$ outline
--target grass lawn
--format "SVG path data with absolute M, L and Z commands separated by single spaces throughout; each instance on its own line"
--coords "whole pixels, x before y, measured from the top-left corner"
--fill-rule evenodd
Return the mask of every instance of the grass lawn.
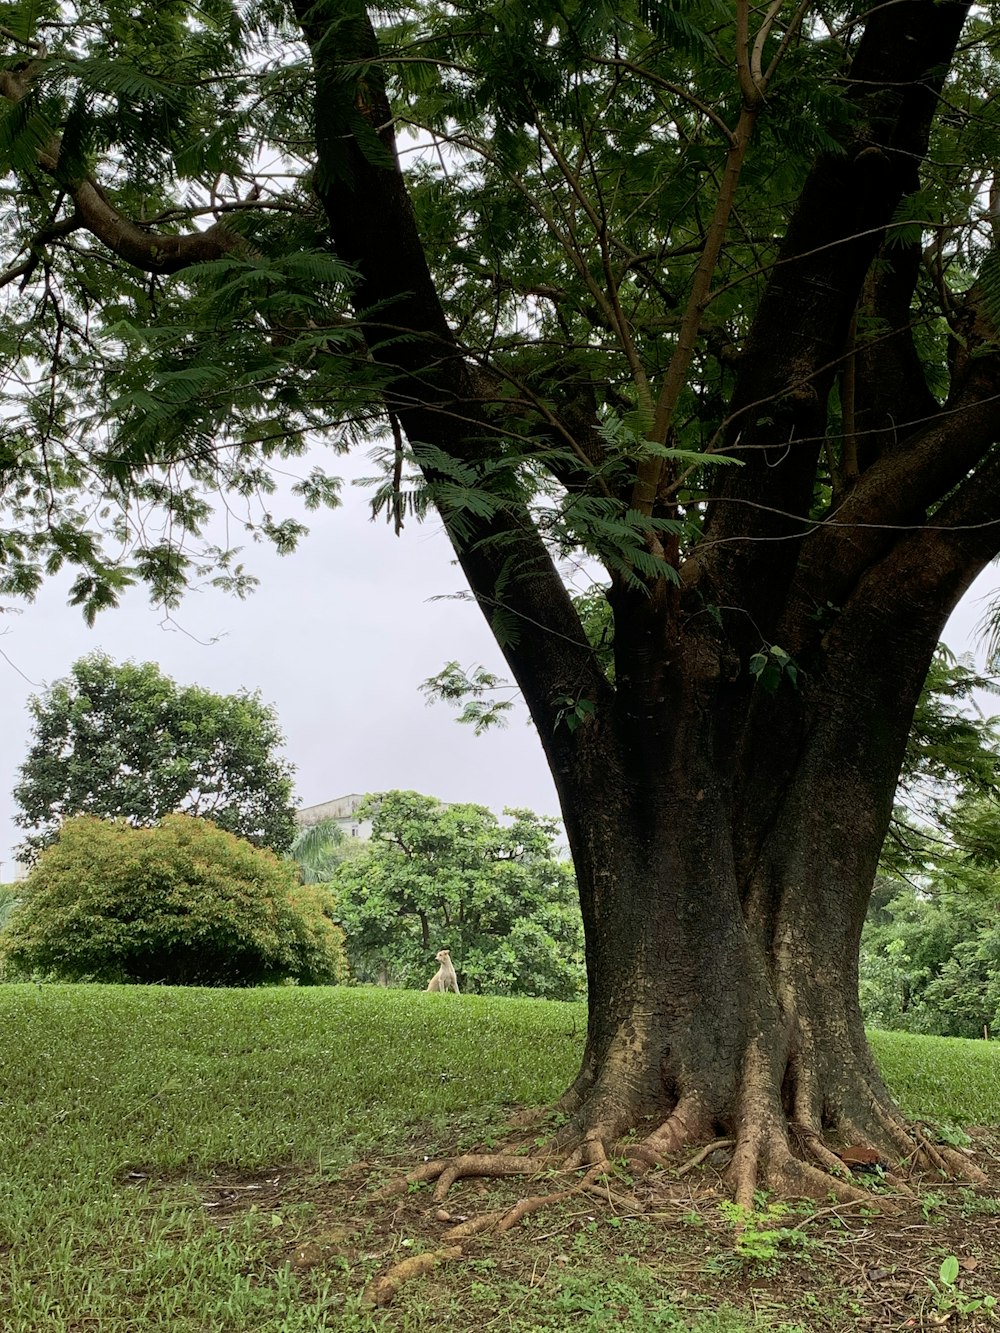
M 655 1172 L 640 1216 L 583 1197 L 535 1214 L 513 1233 L 476 1237 L 455 1260 L 406 1285 L 390 1308 L 369 1312 L 359 1299 L 367 1282 L 406 1255 L 437 1249 L 444 1226 L 545 1186 L 465 1183 L 445 1201 L 451 1217 L 438 1217 L 424 1190 L 373 1204 L 371 1187 L 435 1153 L 496 1142 L 512 1106 L 550 1101 L 575 1073 L 585 1018 L 582 1006 L 358 989 L 187 990 L 166 988 L 0 985 L 3 1064 L 0 1080 L 0 1324 L 1 1333 L 245 1333 L 303 1333 L 307 1330 L 525 1330 L 690 1330 L 695 1333 L 922 1327 L 1000 1287 L 1000 1201 L 950 1183 L 934 1183 L 890 1223 L 854 1210 L 784 1211 L 766 1204 L 737 1244 L 712 1162 L 680 1180 Z M 875 1033 L 873 1041 L 885 1075 L 908 1113 L 946 1127 L 1000 1123 L 1000 1045 Z M 996 1169 L 999 1140 L 987 1134 L 976 1140 L 980 1165 Z M 959 1279 L 943 1285 L 937 1270 L 950 1253 L 962 1261 Z M 964 1314 L 961 1328 L 978 1328 L 983 1309 Z

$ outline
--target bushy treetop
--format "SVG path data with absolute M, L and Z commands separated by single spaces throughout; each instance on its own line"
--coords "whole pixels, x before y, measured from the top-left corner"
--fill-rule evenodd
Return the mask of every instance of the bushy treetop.
M 14 968 L 56 975 L 62 979 L 214 985 L 247 985 L 293 980 L 308 984 L 331 983 L 347 979 L 342 933 L 333 921 L 331 897 L 318 888 L 299 884 L 293 867 L 265 849 L 260 849 L 207 821 L 184 815 L 168 815 L 156 827 L 136 829 L 124 822 L 85 815 L 66 820 L 55 842 L 42 853 L 23 887 L 22 898 L 3 937 L 3 956 Z
M 116 663 L 99 651 L 75 661 L 68 676 L 28 702 L 34 730 L 14 795 L 20 808 L 15 821 L 29 832 L 24 849 L 28 858 L 54 838 L 62 820 L 82 813 L 125 819 L 136 825 L 150 825 L 173 811 L 210 818 L 219 826 L 253 843 L 282 851 L 291 845 L 295 829 L 292 802 L 292 766 L 279 752 L 284 741 L 273 710 L 249 691 L 224 696 L 198 686 L 179 686 L 152 663 Z
M 340 864 L 332 880 L 355 974 L 367 979 L 391 979 L 407 984 L 425 985 L 436 965 L 431 961 L 438 948 L 449 948 L 465 990 L 574 999 L 584 988 L 582 928 L 572 867 L 557 855 L 558 822 L 524 810 L 508 810 L 509 822 L 503 825 L 489 809 L 473 804 L 446 804 L 415 792 L 393 791 L 368 797 L 357 813 L 372 820 L 372 839 L 366 854 Z

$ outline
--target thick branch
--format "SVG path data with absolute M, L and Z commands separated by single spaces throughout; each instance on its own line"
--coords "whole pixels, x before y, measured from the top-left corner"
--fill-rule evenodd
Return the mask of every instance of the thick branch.
M 995 446 L 923 527 L 903 539 L 892 553 L 872 571 L 869 577 L 873 600 L 881 590 L 881 604 L 888 619 L 925 614 L 933 618 L 936 628 L 935 645 L 948 619 L 973 580 L 1000 552 L 1000 448 Z
M 665 446 L 694 356 L 712 280 L 733 211 L 737 189 L 754 128 L 770 82 L 791 39 L 801 23 L 806 6 L 801 3 L 766 72 L 762 66 L 763 51 L 784 0 L 773 0 L 750 48 L 748 0 L 737 0 L 736 13 L 738 72 L 743 104 L 735 130 L 730 135 L 730 144 L 713 214 L 706 235 L 674 349 L 656 403 L 650 439 Z M 631 506 L 647 515 L 652 513 L 665 472 L 664 462 L 660 457 L 640 461 Z
M 61 183 L 76 209 L 75 226 L 82 226 L 122 261 L 144 272 L 160 274 L 173 273 L 195 264 L 217 259 L 244 246 L 243 239 L 220 222 L 205 230 L 181 235 L 153 231 L 128 219 L 112 204 L 96 181 L 90 176 Z M 7 101 L 18 102 L 27 94 L 33 78 L 40 67 L 37 62 L 26 62 L 21 68 L 0 71 L 0 93 Z M 59 170 L 60 142 L 56 138 L 38 152 L 39 166 L 53 177 Z
M 828 882 L 841 881 L 844 894 L 866 894 L 892 812 L 893 796 L 917 702 L 935 649 L 950 614 L 973 580 L 1000 550 L 1000 451 L 994 450 L 925 525 L 907 533 L 892 532 L 893 545 L 863 573 L 836 616 L 804 660 L 801 708 L 758 690 L 742 717 L 743 729 L 734 836 L 735 858 L 740 882 L 762 902 L 781 891 L 788 878 L 776 869 L 798 850 L 810 861 L 828 867 Z M 808 805 L 785 804 L 796 791 L 809 793 Z M 865 906 L 859 901 L 852 917 L 860 928 Z M 866 847 L 870 865 L 857 868 Z
M 399 164 L 375 34 L 362 5 L 346 18 L 343 6 L 294 0 L 294 8 L 312 52 L 317 84 L 317 192 L 329 220 L 335 248 L 360 274 L 353 296 L 372 357 L 389 376 L 386 393 L 418 460 L 428 444 L 467 464 L 491 464 L 491 486 L 500 504 L 488 519 L 440 510 L 464 572 L 488 620 L 505 616 L 513 630 L 500 644 L 528 703 L 559 782 L 568 782 L 583 727 L 572 733 L 558 725 L 561 695 L 607 702 L 611 689 L 595 660 L 571 600 L 520 496 L 516 472 L 496 468 L 503 451 L 466 361 L 448 325 L 427 261 Z M 426 461 L 422 470 L 432 484 L 441 478 Z
M 851 493 L 822 527 L 808 537 L 803 547 L 794 596 L 781 631 L 782 641 L 795 653 L 817 629 L 812 617 L 817 608 L 843 606 L 858 579 L 900 540 L 900 528 L 923 525 L 928 511 L 958 486 L 1000 437 L 1000 357 L 993 328 L 980 309 L 981 292 L 973 288 L 959 317 L 964 337 L 963 348 L 953 367 L 953 388 L 947 404 L 919 429 L 912 427 L 900 437 L 892 426 L 884 429 L 888 440 L 880 458 L 863 473 Z M 978 519 L 990 518 L 989 493 L 972 491 L 982 499 Z
M 245 240 L 220 222 L 203 231 L 181 234 L 153 231 L 126 218 L 109 200 L 99 185 L 91 177 L 66 183 L 66 192 L 75 205 L 78 220 L 90 233 L 122 261 L 146 273 L 170 274 L 199 263 L 204 263 L 245 248 Z M 39 154 L 39 164 L 53 176 L 58 168 L 58 147 L 53 145 Z
M 705 530 L 709 545 L 695 570 L 709 573 L 724 601 L 745 604 L 765 635 L 771 630 L 767 607 L 779 606 L 797 560 L 796 521 L 782 515 L 805 515 L 810 507 L 820 440 L 824 432 L 827 397 L 864 279 L 900 198 L 916 188 L 940 88 L 958 40 L 968 7 L 952 0 L 904 0 L 872 10 L 849 77 L 859 130 L 846 153 L 821 157 L 806 183 L 748 339 L 735 392 L 727 442 L 746 466 L 727 470 L 720 498 L 712 504 Z
M 855 422 L 858 469 L 862 473 L 898 439 L 919 428 L 939 407 L 928 386 L 913 338 L 911 304 L 922 263 L 921 247 L 916 245 L 886 247 L 866 283 L 860 308 L 873 322 L 877 334 L 872 339 L 858 339 L 855 352 L 856 379 L 855 398 Z

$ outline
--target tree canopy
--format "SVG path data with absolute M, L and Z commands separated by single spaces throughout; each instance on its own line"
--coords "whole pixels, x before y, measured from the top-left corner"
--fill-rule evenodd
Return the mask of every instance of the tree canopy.
M 225 697 L 198 686 L 179 686 L 152 663 L 115 665 L 105 654 L 95 653 L 74 662 L 69 675 L 29 701 L 33 725 L 28 755 L 20 768 L 14 795 L 19 808 L 15 821 L 29 833 L 24 847 L 29 857 L 54 840 L 64 819 L 80 814 L 122 818 L 136 825 L 152 825 L 167 814 L 178 812 L 210 818 L 220 827 L 257 845 L 281 851 L 290 846 L 294 833 L 291 766 L 279 751 L 284 741 L 273 710 L 249 691 Z
M 981 703 L 1000 692 L 996 677 L 977 671 L 970 654 L 956 657 L 942 643 L 936 651 L 915 711 L 900 773 L 893 819 L 882 852 L 881 871 L 910 878 L 941 850 L 952 845 L 964 811 L 985 800 L 1000 800 L 1000 717 L 984 714 Z
M 243 986 L 292 980 L 305 984 L 329 984 L 347 979 L 342 933 L 332 920 L 330 899 L 316 889 L 298 884 L 290 867 L 267 850 L 256 848 L 207 821 L 184 815 L 168 815 L 153 828 L 136 829 L 123 822 L 82 815 L 66 820 L 54 844 L 43 852 L 27 880 L 2 938 L 2 958 L 17 970 L 62 979 L 223 986 Z
M 870 1058 L 857 999 L 859 937 L 920 692 L 948 614 L 1000 547 L 1000 274 L 996 246 L 997 48 L 993 9 L 952 0 L 868 4 L 677 0 L 465 0 L 368 11 L 358 0 L 50 5 L 5 9 L 2 120 L 6 394 L 1 591 L 30 594 L 49 570 L 76 567 L 72 596 L 90 617 L 138 579 L 167 601 L 203 570 L 238 592 L 252 579 L 233 545 L 200 537 L 215 493 L 251 532 L 289 549 L 302 525 L 276 512 L 275 475 L 310 442 L 380 441 L 375 505 L 396 527 L 434 510 L 526 701 L 554 776 L 577 874 L 586 942 L 589 1026 L 579 1075 L 562 1100 L 574 1163 L 601 1163 L 623 1135 L 642 1130 L 628 1152 L 648 1163 L 720 1132 L 735 1141 L 728 1181 L 748 1206 L 757 1185 L 856 1197 L 828 1174 L 837 1140 L 870 1145 L 883 1161 L 970 1167 L 910 1135 Z M 582 568 L 610 606 L 610 634 L 596 644 L 570 592 Z M 336 502 L 336 486 L 310 457 L 296 486 L 307 506 Z
M 525 810 L 507 811 L 511 821 L 502 824 L 490 810 L 473 804 L 446 804 L 414 792 L 391 791 L 366 798 L 358 817 L 372 818 L 372 838 L 364 853 L 340 864 L 331 881 L 339 919 L 346 932 L 352 973 L 358 979 L 424 987 L 435 969 L 434 954 L 441 948 L 449 949 L 464 991 L 571 999 L 581 996 L 585 983 L 582 927 L 572 866 L 556 854 L 557 822 Z

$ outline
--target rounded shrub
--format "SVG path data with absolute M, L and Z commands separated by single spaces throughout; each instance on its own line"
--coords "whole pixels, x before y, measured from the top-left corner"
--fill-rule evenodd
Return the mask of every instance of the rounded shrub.
M 331 920 L 332 899 L 320 888 L 298 884 L 295 867 L 202 819 L 176 813 L 151 828 L 135 828 L 123 822 L 82 815 L 65 821 L 56 842 L 42 854 L 21 890 L 21 901 L 1 939 L 6 962 L 20 972 L 42 972 L 61 979 L 224 986 L 246 986 L 291 981 L 307 984 L 328 984 L 346 980 L 347 969 L 342 930 Z

